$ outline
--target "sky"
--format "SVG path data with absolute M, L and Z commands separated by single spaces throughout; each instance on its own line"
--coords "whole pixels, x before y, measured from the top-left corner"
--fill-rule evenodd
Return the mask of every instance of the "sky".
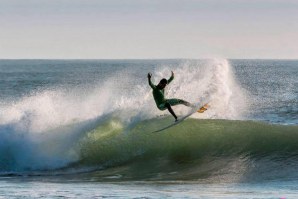
M 262 59 L 298 59 L 298 0 L 0 0 L 0 59 L 150 59 L 193 58 L 198 59 L 211 58 Z

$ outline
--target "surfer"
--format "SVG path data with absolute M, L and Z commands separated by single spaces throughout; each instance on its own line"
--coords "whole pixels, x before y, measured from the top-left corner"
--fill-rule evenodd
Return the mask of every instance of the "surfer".
M 164 110 L 168 109 L 168 111 L 172 114 L 175 119 L 175 121 L 177 121 L 177 117 L 173 110 L 171 106 L 182 104 L 189 107 L 193 107 L 194 106 L 190 103 L 181 99 L 171 98 L 173 99 L 165 99 L 164 94 L 164 89 L 168 83 L 169 84 L 174 78 L 174 74 L 172 70 L 171 72 L 171 76 L 168 80 L 164 78 L 160 80 L 159 84 L 158 85 L 154 85 L 151 80 L 152 74 L 150 73 L 148 73 L 148 81 L 150 86 L 153 90 L 153 96 L 158 109 L 163 111 Z

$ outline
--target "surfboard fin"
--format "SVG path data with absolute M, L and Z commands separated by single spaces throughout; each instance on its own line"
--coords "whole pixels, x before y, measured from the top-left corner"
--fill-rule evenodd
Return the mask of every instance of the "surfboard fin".
M 203 113 L 204 112 L 210 107 L 209 104 L 207 104 L 203 105 L 199 110 L 196 111 L 199 113 Z

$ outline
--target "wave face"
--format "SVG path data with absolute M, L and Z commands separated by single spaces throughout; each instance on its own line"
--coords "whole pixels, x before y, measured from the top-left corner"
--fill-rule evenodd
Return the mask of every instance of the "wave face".
M 209 120 L 203 120 L 191 119 L 187 120 L 181 124 L 159 133 L 149 133 L 158 126 L 162 126 L 169 122 L 172 118 L 164 118 L 162 119 L 153 119 L 141 122 L 130 128 L 125 134 L 117 120 L 111 120 L 104 125 L 88 133 L 82 141 L 80 145 L 81 159 L 76 166 L 87 166 L 92 167 L 100 165 L 102 170 L 97 172 L 97 176 L 103 178 L 113 176 L 113 175 L 124 178 L 138 180 L 147 178 L 151 179 L 168 180 L 197 180 L 203 178 L 211 179 L 218 178 L 223 178 L 223 180 L 240 180 L 255 179 L 261 176 L 268 178 L 275 178 L 284 175 L 294 175 L 288 169 L 298 164 L 297 154 L 298 150 L 298 146 L 296 141 L 298 138 L 298 126 L 287 126 L 273 125 L 249 121 Z M 285 168 L 288 173 L 281 171 L 273 175 L 271 172 L 281 168 Z
M 17 99 L 7 98 L 0 103 L 1 112 L 0 117 L 0 175 L 50 175 L 76 173 L 84 173 L 100 179 L 157 179 L 161 180 L 172 179 L 184 179 L 188 180 L 207 179 L 248 179 L 260 176 L 259 170 L 267 177 L 276 175 L 266 175 L 268 167 L 271 172 L 283 167 L 286 161 L 287 171 L 291 171 L 291 164 L 296 164 L 295 154 L 297 150 L 295 143 L 297 126 L 283 126 L 247 121 L 247 113 L 254 109 L 250 108 L 251 96 L 238 82 L 234 70 L 227 60 L 214 60 L 200 61 L 190 60 L 173 64 L 170 61 L 150 68 L 153 73 L 153 82 L 157 83 L 161 78 L 170 76 L 171 69 L 175 71 L 175 80 L 167 87 L 166 94 L 168 98 L 181 98 L 194 103 L 199 101 L 210 100 L 211 108 L 203 114 L 194 114 L 191 118 L 176 126 L 163 132 L 154 134 L 152 132 L 173 122 L 167 111 L 162 112 L 157 109 L 153 100 L 151 90 L 147 83 L 146 74 L 149 70 L 147 66 L 141 67 L 115 67 L 100 74 L 101 79 L 97 82 L 93 79 L 91 84 L 82 84 L 69 88 L 63 84 L 41 89 Z M 174 110 L 179 116 L 187 113 L 189 109 L 183 106 L 175 106 Z M 92 66 L 89 70 L 94 74 Z M 288 176 L 286 171 L 282 176 Z M 114 65 L 108 63 L 106 67 Z

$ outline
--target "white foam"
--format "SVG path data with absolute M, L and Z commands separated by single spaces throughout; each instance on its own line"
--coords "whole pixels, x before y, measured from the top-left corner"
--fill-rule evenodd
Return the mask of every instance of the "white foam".
M 245 91 L 241 88 L 234 75 L 233 69 L 227 60 L 213 60 L 209 62 L 209 65 L 205 72 L 209 74 L 200 80 L 203 81 L 206 88 L 204 91 L 204 95 L 210 96 L 210 109 L 201 115 L 206 118 L 227 119 L 243 119 L 243 112 L 246 108 L 246 98 Z

